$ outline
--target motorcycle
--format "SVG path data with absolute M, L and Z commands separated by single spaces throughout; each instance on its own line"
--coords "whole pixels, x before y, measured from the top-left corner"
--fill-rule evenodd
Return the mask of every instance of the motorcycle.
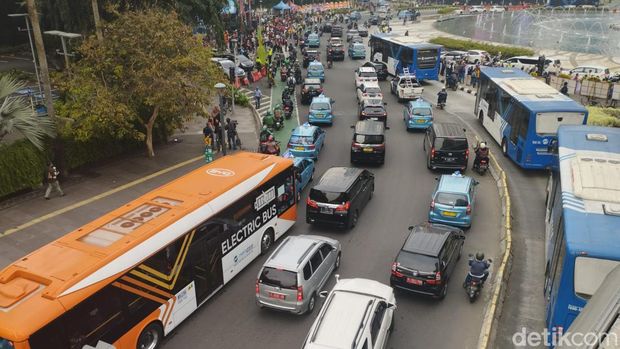
M 445 101 L 438 101 L 437 104 L 437 108 L 441 109 L 442 111 L 445 107 L 446 103 Z
M 283 128 L 284 127 L 283 116 L 283 110 L 280 108 L 276 108 L 278 109 L 274 109 L 274 124 L 273 126 L 275 130 L 279 130 Z
M 280 72 L 280 77 L 282 82 L 286 81 L 286 80 L 288 76 L 288 68 L 286 66 L 282 66 Z
M 303 80 L 302 78 L 302 74 L 301 69 L 296 69 L 295 72 L 294 76 L 296 81 L 296 84 L 301 84 Z
M 481 158 L 478 162 L 478 164 L 474 163 L 473 169 L 478 173 L 478 174 L 483 175 L 485 174 L 489 167 L 489 161 L 488 157 L 484 157 L 486 158 Z
M 453 89 L 451 90 L 456 91 L 458 87 L 457 79 L 455 77 L 451 76 L 452 77 L 448 77 L 447 82 L 448 88 Z
M 294 109 L 292 100 L 290 99 L 286 99 L 288 100 L 283 100 L 283 102 L 284 108 L 283 106 L 284 112 L 284 116 L 287 120 L 291 118 L 292 116 L 293 109 Z
M 275 155 L 279 156 L 281 151 L 279 142 L 272 142 L 267 141 L 263 142 L 260 142 L 258 152 L 264 154 L 271 155 Z
M 464 287 L 470 303 L 472 303 L 476 300 L 480 293 L 483 286 L 482 277 L 480 276 L 474 276 L 469 272 L 469 281 L 464 283 Z M 488 263 L 492 263 L 492 259 L 487 259 Z M 470 254 L 469 256 L 470 260 L 474 257 Z

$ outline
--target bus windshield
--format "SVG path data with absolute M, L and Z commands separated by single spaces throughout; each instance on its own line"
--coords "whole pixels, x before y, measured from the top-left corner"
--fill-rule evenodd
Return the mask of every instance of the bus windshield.
M 582 113 L 538 113 L 536 116 L 536 133 L 539 135 L 556 135 L 558 130 L 559 126 L 564 125 L 579 125 L 583 124 L 584 116 L 586 116 Z
M 620 265 L 620 261 L 602 259 L 578 256 L 575 261 L 574 284 L 575 293 L 580 297 L 587 299 L 590 299 L 599 287 L 606 277 L 616 266 Z

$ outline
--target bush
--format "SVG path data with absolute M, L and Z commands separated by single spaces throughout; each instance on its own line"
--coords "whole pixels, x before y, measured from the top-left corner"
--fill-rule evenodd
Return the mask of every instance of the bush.
M 570 74 L 562 73 L 561 72 L 558 76 L 558 77 L 566 79 L 571 79 L 571 78 Z
M 456 7 L 443 7 L 445 8 L 440 8 L 437 13 L 441 15 L 449 14 L 453 12 L 458 8 Z
M 41 185 L 44 178 L 46 166 L 46 155 L 37 149 L 29 142 L 25 140 L 20 140 L 8 145 L 0 145 L 0 198 L 16 192 L 23 190 L 35 188 Z
M 613 108 L 607 108 L 588 106 L 587 108 L 589 112 L 588 119 L 588 125 L 600 126 L 615 127 L 620 127 L 620 110 Z
M 62 165 L 71 170 L 122 154 L 142 148 L 144 145 L 141 141 L 133 140 L 120 140 L 98 139 L 92 139 L 85 142 L 77 141 L 71 138 L 64 138 L 62 141 L 62 154 L 64 161 Z M 154 138 L 160 138 L 161 130 L 154 130 Z
M 516 56 L 531 56 L 535 54 L 533 50 L 525 48 L 510 46 L 503 46 L 469 40 L 451 38 L 447 37 L 437 37 L 430 40 L 431 43 L 442 45 L 448 49 L 466 51 L 475 49 L 487 51 L 490 55 L 495 56 L 500 52 L 502 53 L 501 58 L 508 58 Z
M 248 96 L 237 89 L 235 89 L 235 103 L 240 106 L 244 107 L 248 107 L 249 105 L 249 100 Z

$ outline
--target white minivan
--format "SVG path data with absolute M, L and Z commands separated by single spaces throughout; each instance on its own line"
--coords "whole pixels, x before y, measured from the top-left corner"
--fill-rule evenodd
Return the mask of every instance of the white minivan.
M 305 339 L 303 349 L 383 349 L 387 348 L 388 339 L 393 327 L 393 318 L 396 305 L 393 288 L 373 280 L 359 278 L 339 280 L 336 274 L 337 283 L 329 294 L 320 312 Z M 322 297 L 327 292 L 322 292 Z

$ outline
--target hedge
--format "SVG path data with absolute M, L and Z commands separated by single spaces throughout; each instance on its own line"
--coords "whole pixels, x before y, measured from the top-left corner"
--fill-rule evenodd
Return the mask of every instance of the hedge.
M 119 140 L 97 139 L 93 139 L 87 142 L 79 142 L 72 139 L 64 139 L 61 143 L 63 148 L 61 152 L 64 157 L 64 161 L 63 165 L 70 170 L 76 169 L 83 166 L 91 164 L 131 151 L 145 147 L 143 142 L 132 140 Z M 156 130 L 154 130 L 155 138 L 159 138 L 156 134 Z
M 431 43 L 443 45 L 445 47 L 452 50 L 459 50 L 463 51 L 472 50 L 482 50 L 487 51 L 490 55 L 495 56 L 500 52 L 502 53 L 501 58 L 508 58 L 516 56 L 532 56 L 536 53 L 531 49 L 519 47 L 498 45 L 470 40 L 458 39 L 446 37 L 437 37 L 430 40 Z
M 46 156 L 26 140 L 19 140 L 9 145 L 0 145 L 0 198 L 16 192 L 34 188 L 41 185 L 44 178 L 46 165 Z
M 437 13 L 441 15 L 448 14 L 452 13 L 453 12 L 457 9 L 459 8 L 455 7 L 445 7 L 438 10 Z
M 620 110 L 613 108 L 607 108 L 588 106 L 587 108 L 589 112 L 588 117 L 588 125 L 602 126 L 613 127 L 620 127 Z

